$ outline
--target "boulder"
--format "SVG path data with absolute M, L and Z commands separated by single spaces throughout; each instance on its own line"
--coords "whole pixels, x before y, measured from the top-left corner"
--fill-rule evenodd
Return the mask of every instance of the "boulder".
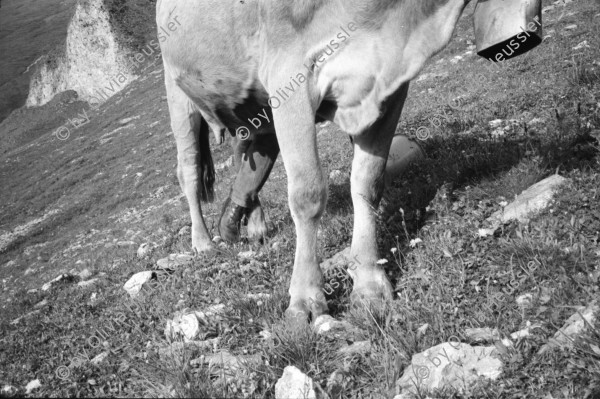
M 136 297 L 142 289 L 142 286 L 153 278 L 154 272 L 150 271 L 140 272 L 135 274 L 125 283 L 123 287 L 132 298 Z
M 597 301 L 594 301 L 586 307 L 578 307 L 578 311 L 568 319 L 566 321 L 562 327 L 556 332 L 553 338 L 550 338 L 548 343 L 543 346 L 538 353 L 541 354 L 546 352 L 551 349 L 560 348 L 568 348 L 572 346 L 573 340 L 591 325 L 593 326 L 597 317 L 600 307 Z
M 458 342 L 445 342 L 420 353 L 413 355 L 411 363 L 404 371 L 403 375 L 396 383 L 397 392 L 403 398 L 416 397 L 418 391 L 422 392 L 439 389 L 454 389 L 463 393 L 475 384 L 481 378 L 495 380 L 501 375 L 503 365 L 495 346 L 473 346 Z
M 548 206 L 553 196 L 559 188 L 570 180 L 559 175 L 553 175 L 533 185 L 518 195 L 516 199 L 502 210 L 494 213 L 488 220 L 492 222 L 499 221 L 503 223 L 513 220 L 517 220 L 520 222 L 526 222 L 531 215 L 544 209 Z
M 282 377 L 277 382 L 275 386 L 275 399 L 290 399 L 292 398 L 297 399 L 303 398 L 304 399 L 316 399 L 316 392 L 315 392 L 313 380 L 294 366 L 287 366 L 284 370 Z

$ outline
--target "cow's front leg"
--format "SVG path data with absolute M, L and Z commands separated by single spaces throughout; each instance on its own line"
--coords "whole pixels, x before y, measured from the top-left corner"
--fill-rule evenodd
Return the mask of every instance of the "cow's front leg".
M 393 291 L 385 273 L 381 266 L 377 264 L 378 256 L 376 224 L 376 213 L 384 188 L 384 178 L 385 168 L 390 147 L 406 96 L 409 84 L 405 84 L 389 99 L 386 105 L 388 110 L 369 130 L 358 136 L 354 137 L 354 156 L 352 165 L 351 184 L 351 192 L 354 210 L 354 223 L 351 250 L 351 257 L 353 261 L 348 271 L 353 279 L 353 300 L 365 300 L 369 302 L 391 298 Z
M 289 289 L 290 303 L 286 313 L 288 317 L 305 320 L 311 313 L 313 320 L 327 311 L 327 305 L 322 290 L 322 274 L 317 261 L 317 231 L 321 216 L 325 208 L 327 197 L 327 188 L 318 157 L 314 119 L 316 105 L 311 104 L 307 88 L 303 87 L 303 92 L 298 91 L 284 104 L 274 110 L 274 121 L 280 148 L 288 180 L 288 197 L 289 205 L 296 229 L 296 249 L 292 276 Z M 285 74 L 285 79 L 290 75 Z
M 213 163 L 208 159 L 201 159 L 202 155 L 210 157 L 209 148 L 201 149 L 201 137 L 207 138 L 209 133 L 208 125 L 195 106 L 183 91 L 167 76 L 166 81 L 167 95 L 172 129 L 176 141 L 177 153 L 177 175 L 180 186 L 188 202 L 192 225 L 191 229 L 192 249 L 199 253 L 210 251 L 213 247 L 211 238 L 202 215 L 201 199 L 211 199 L 212 193 L 212 187 L 206 187 L 207 177 L 214 171 L 206 170 L 207 163 Z

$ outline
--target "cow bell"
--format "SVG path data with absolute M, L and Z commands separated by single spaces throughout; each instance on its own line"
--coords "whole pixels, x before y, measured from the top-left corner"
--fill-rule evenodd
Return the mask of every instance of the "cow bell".
M 542 42 L 541 0 L 479 0 L 476 5 L 474 15 L 474 27 L 477 51 L 478 55 L 497 62 L 512 58 L 522 54 L 532 49 Z
M 389 184 L 393 178 L 398 178 L 407 170 L 410 164 L 414 161 L 425 158 L 426 154 L 419 144 L 414 140 L 409 139 L 407 136 L 398 134 L 394 136 L 386 165 L 385 178 L 386 184 Z

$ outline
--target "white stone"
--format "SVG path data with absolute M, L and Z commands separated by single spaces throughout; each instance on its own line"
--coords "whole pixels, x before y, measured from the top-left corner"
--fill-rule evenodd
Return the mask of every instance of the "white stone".
M 420 353 L 413 355 L 411 363 L 404 371 L 403 375 L 396 383 L 398 391 L 407 398 L 412 394 L 416 395 L 417 391 L 452 388 L 462 392 L 475 384 L 480 377 L 495 380 L 501 375 L 503 364 L 497 357 L 498 353 L 495 346 L 472 346 L 458 342 L 445 342 Z
M 571 346 L 574 339 L 591 325 L 593 326 L 596 320 L 600 307 L 596 300 L 586 307 L 578 307 L 578 312 L 572 315 L 556 333 L 553 338 L 549 339 L 549 342 L 540 349 L 539 353 L 543 353 L 554 348 L 567 348 Z
M 217 304 L 209 307 L 202 311 L 198 311 L 194 312 L 195 316 L 200 319 L 207 320 L 211 318 L 214 318 L 221 315 L 225 313 L 226 309 L 225 305 L 223 304 Z
M 501 119 L 496 119 L 489 122 L 489 124 L 490 128 L 495 129 L 496 129 L 502 126 L 503 120 Z
M 294 366 L 287 366 L 284 370 L 282 377 L 277 382 L 275 386 L 275 399 L 295 399 L 299 398 L 310 399 L 316 399 L 316 393 L 315 393 L 313 380 Z
M 28 383 L 25 388 L 26 390 L 25 394 L 31 394 L 34 389 L 37 389 L 41 387 L 42 386 L 40 380 L 38 379 L 34 380 L 33 380 Z
M 530 306 L 533 300 L 533 295 L 530 293 L 526 293 L 521 295 L 516 298 L 516 302 L 519 306 L 523 307 L 527 307 Z
M 187 254 L 171 254 L 167 257 L 161 259 L 157 261 L 157 267 L 160 269 L 174 269 L 182 266 L 191 265 L 194 260 L 194 256 Z
M 70 276 L 69 274 L 62 274 L 49 282 L 43 285 L 41 289 L 43 290 L 41 291 L 47 291 L 56 283 Z
M 91 362 L 92 363 L 96 365 L 99 364 L 107 358 L 109 354 L 110 353 L 106 351 L 99 354 L 92 359 Z
M 335 320 L 334 318 L 329 315 L 324 314 L 324 315 L 319 316 L 315 319 L 314 324 L 314 328 L 317 334 L 323 334 L 332 331 L 338 331 L 342 330 L 342 331 L 351 329 L 353 327 L 349 323 Z
M 250 250 L 248 251 L 241 252 L 237 255 L 241 258 L 244 259 L 249 259 L 253 258 L 256 254 L 257 253 L 251 250 Z
M 590 46 L 587 40 L 584 40 L 584 41 L 580 43 L 571 49 L 574 50 L 578 50 L 586 48 L 590 48 Z
M 484 328 L 467 328 L 465 331 L 465 335 L 470 341 L 475 342 L 492 342 L 501 339 L 500 332 L 496 329 L 486 327 Z
M 83 270 L 79 273 L 79 276 L 81 280 L 85 280 L 89 279 L 92 275 L 92 272 L 88 269 L 87 268 Z
M 323 271 L 334 269 L 338 267 L 342 268 L 349 264 L 350 260 L 350 246 L 341 251 L 332 256 L 332 257 L 321 262 L 320 267 Z
M 359 341 L 341 348 L 339 349 L 339 353 L 346 356 L 359 355 L 365 355 L 372 351 L 372 343 L 368 340 L 363 341 Z
M 231 156 L 224 161 L 215 165 L 215 170 L 224 170 L 224 169 L 232 167 L 234 164 L 234 158 L 235 157 Z
M 140 259 L 146 258 L 150 255 L 154 248 L 151 243 L 142 243 L 139 247 L 137 251 L 137 257 Z
M 85 288 L 93 285 L 99 281 L 99 279 L 97 278 L 93 278 L 95 279 L 92 279 L 84 281 L 80 281 L 77 285 L 82 288 Z
M 171 341 L 179 336 L 183 336 L 185 343 L 193 340 L 200 334 L 200 327 L 198 319 L 194 313 L 187 314 L 177 315 L 174 319 L 167 322 L 165 329 L 165 333 L 167 340 Z
M 132 298 L 136 297 L 139 293 L 145 283 L 152 279 L 153 275 L 153 271 L 146 271 L 140 272 L 135 274 L 125 283 L 123 287 L 128 293 Z
M 498 220 L 504 223 L 513 220 L 517 220 L 521 222 L 526 222 L 531 214 L 542 210 L 547 207 L 558 188 L 570 180 L 558 175 L 553 175 L 533 185 L 524 191 L 511 203 L 502 210 L 498 211 L 491 216 L 488 220 L 493 221 Z
M 5 395 L 11 396 L 15 394 L 17 392 L 17 388 L 16 388 L 13 386 L 9 385 L 5 385 L 2 389 L 2 393 L 7 394 Z
M 48 304 L 48 300 L 46 299 L 43 300 L 35 305 L 34 308 L 40 308 Z

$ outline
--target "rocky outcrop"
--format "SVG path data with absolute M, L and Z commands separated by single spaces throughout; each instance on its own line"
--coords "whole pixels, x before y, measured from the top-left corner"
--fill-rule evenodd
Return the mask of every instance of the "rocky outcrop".
M 27 107 L 44 105 L 57 94 L 68 90 L 75 90 L 81 99 L 93 105 L 98 105 L 121 90 L 135 78 L 134 69 L 128 58 L 130 51 L 118 42 L 110 23 L 110 16 L 103 0 L 82 0 L 77 4 L 75 12 L 70 22 L 65 45 L 57 49 L 54 53 L 44 56 L 37 64 L 37 68 L 31 79 L 29 95 L 26 102 Z

